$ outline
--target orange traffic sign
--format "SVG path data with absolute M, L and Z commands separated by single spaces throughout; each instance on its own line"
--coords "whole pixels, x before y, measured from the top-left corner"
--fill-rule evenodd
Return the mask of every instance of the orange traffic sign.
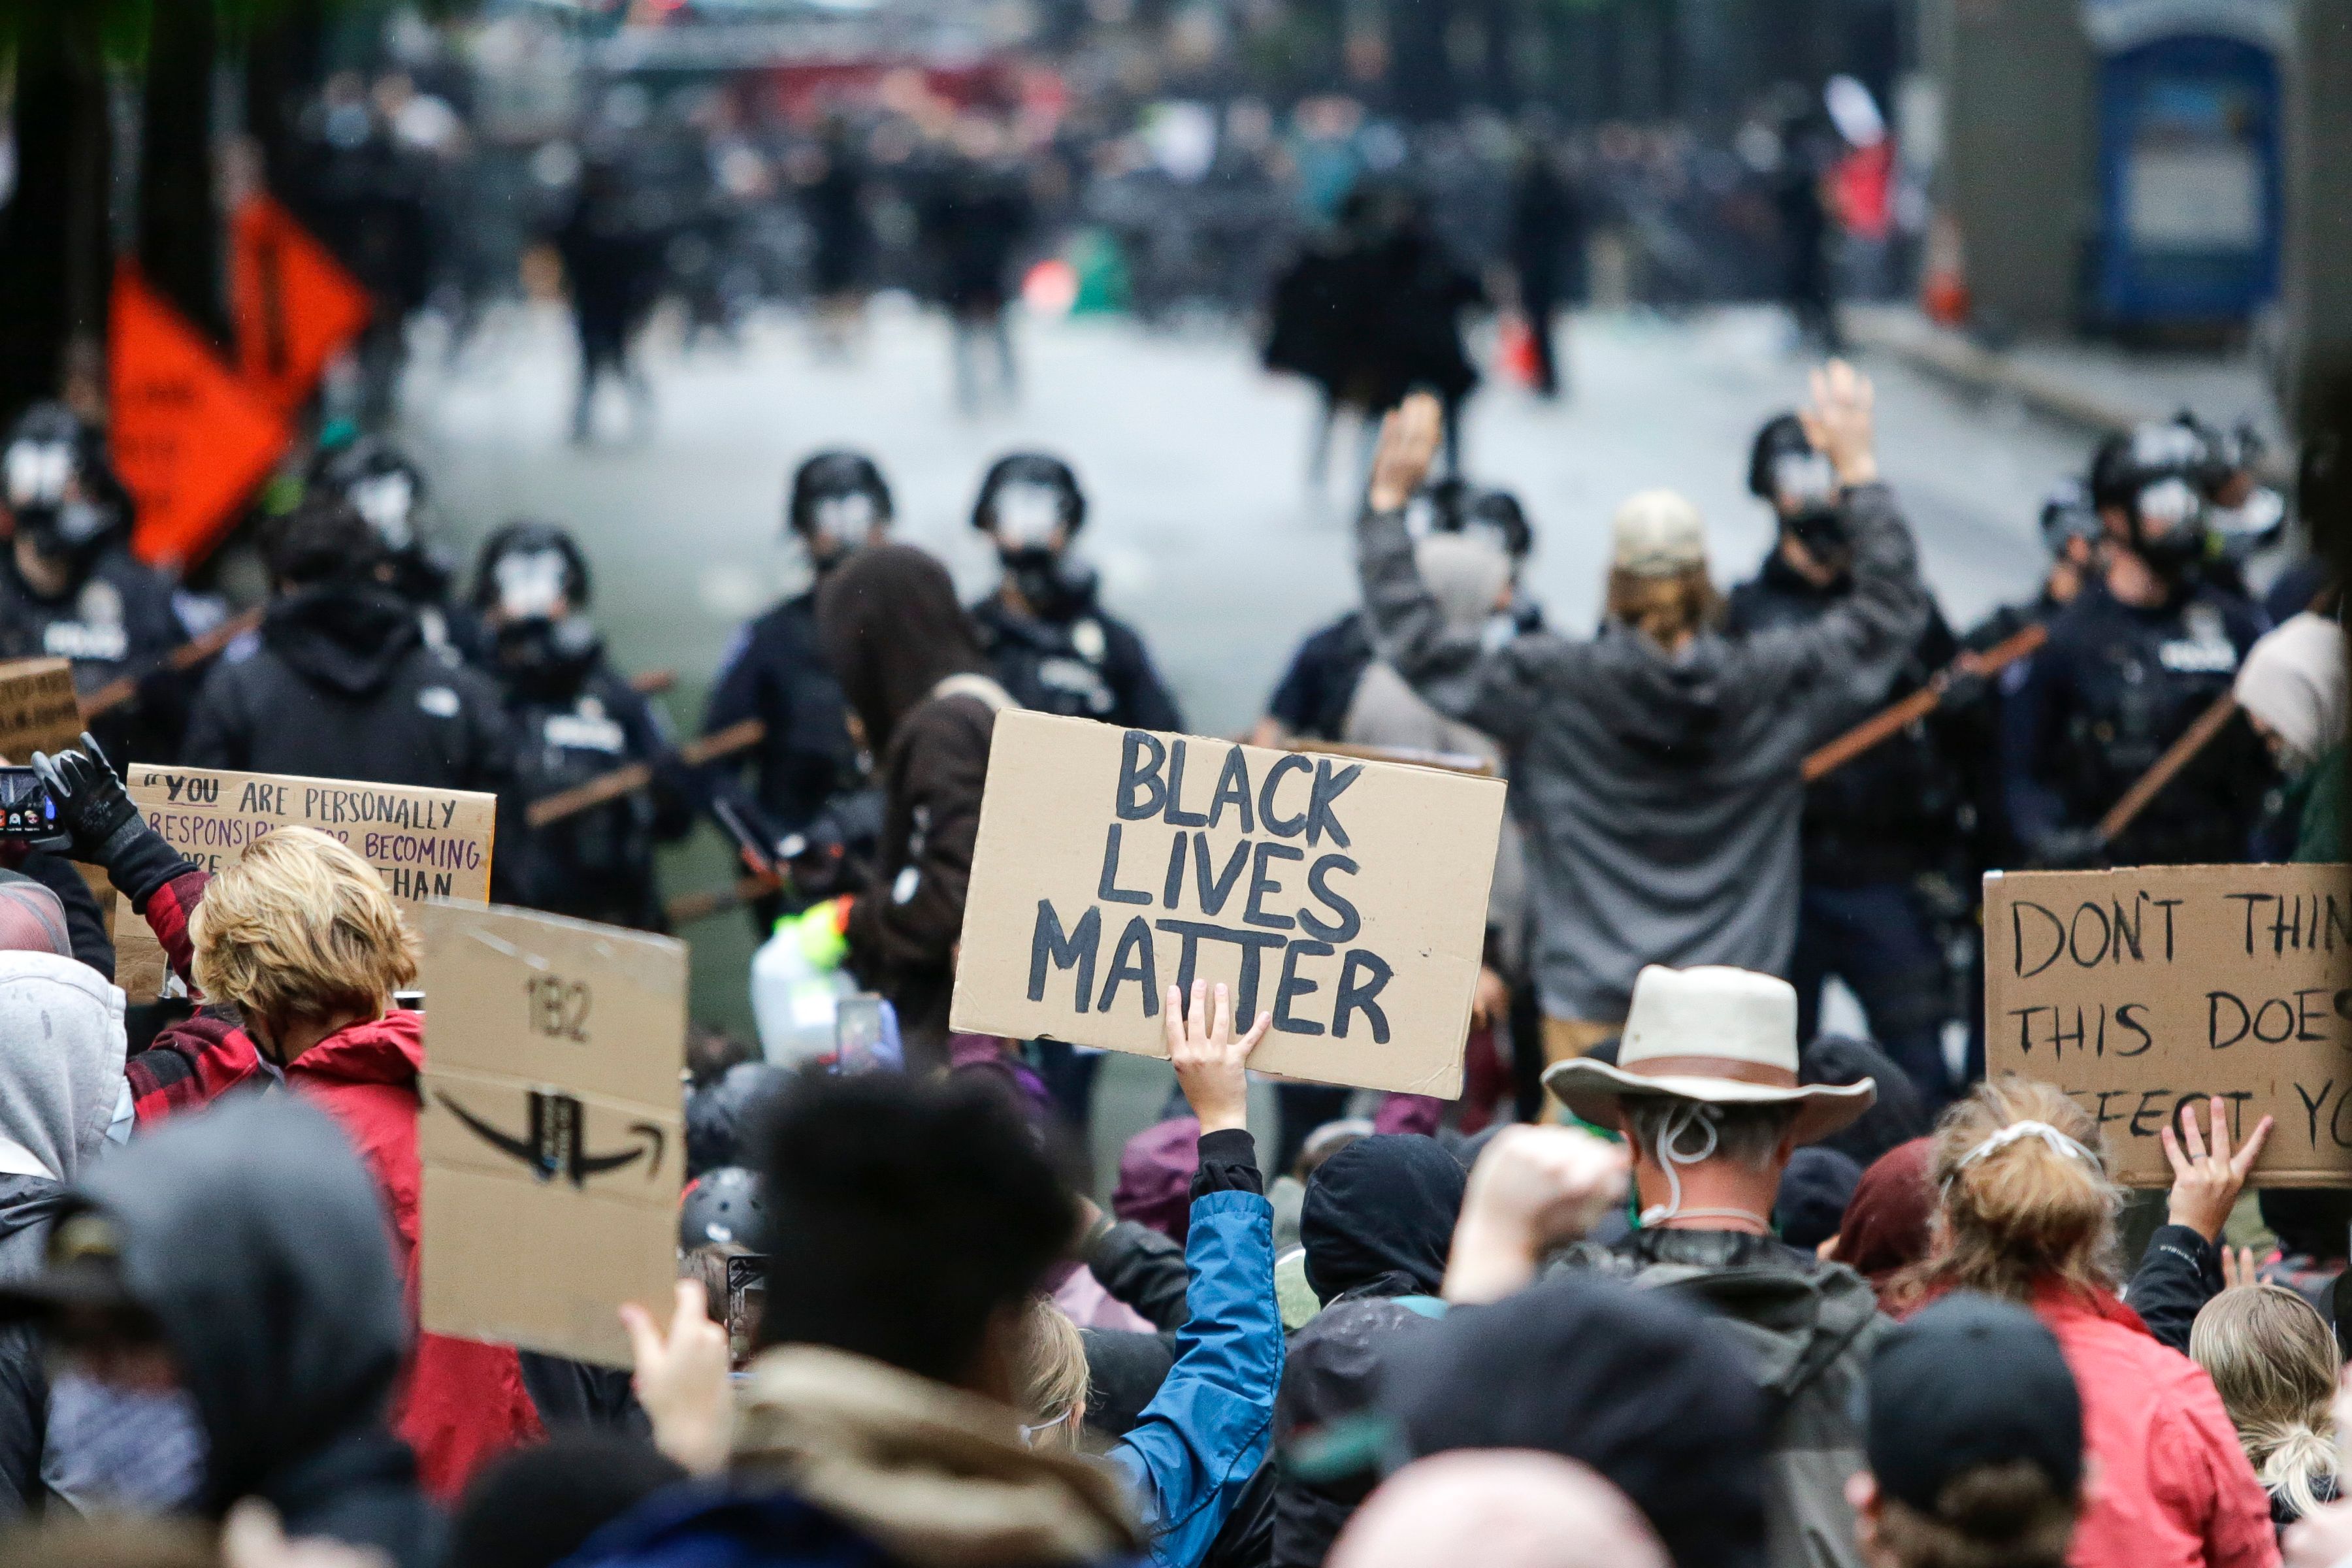
M 369 293 L 277 200 L 257 193 L 240 203 L 232 219 L 231 298 L 240 369 L 247 382 L 283 412 L 292 413 L 308 398 L 331 360 L 362 331 L 373 311 Z
M 209 552 L 289 444 L 289 427 L 279 412 L 226 365 L 185 318 L 126 264 L 117 271 L 112 296 L 110 331 L 111 437 L 117 470 L 136 501 L 134 552 L 150 563 L 191 563 Z

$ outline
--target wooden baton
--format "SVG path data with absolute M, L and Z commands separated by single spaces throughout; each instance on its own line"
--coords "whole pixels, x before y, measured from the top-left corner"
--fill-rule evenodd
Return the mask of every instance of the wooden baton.
M 1937 709 L 1957 676 L 1988 677 L 2040 649 L 2048 640 L 2047 626 L 2037 622 L 1980 652 L 1965 653 L 1917 690 L 1866 720 L 1810 753 L 1801 767 L 1805 783 L 1814 782 L 1881 743 Z
M 150 675 L 159 671 L 184 672 L 218 655 L 238 638 L 260 626 L 263 612 L 257 608 L 239 614 L 175 648 L 145 674 Z M 119 677 L 83 698 L 80 707 L 86 721 L 134 700 L 144 675 Z
M 654 781 L 655 770 L 651 763 L 634 763 L 531 803 L 524 815 L 528 826 L 536 829 L 646 787 Z M 756 747 L 766 735 L 762 721 L 751 718 L 680 745 L 676 755 L 687 766 L 697 766 Z

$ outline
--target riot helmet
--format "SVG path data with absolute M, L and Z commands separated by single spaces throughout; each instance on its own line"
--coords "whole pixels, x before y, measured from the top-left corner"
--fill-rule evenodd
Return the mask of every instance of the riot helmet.
M 2205 456 L 2198 484 L 2206 500 L 2209 527 L 2224 553 L 2242 558 L 2277 540 L 2288 513 L 2285 498 L 2274 488 L 2262 482 L 2260 472 L 2268 447 L 2251 420 L 2227 429 L 2205 424 L 2186 408 L 2175 416 L 2174 423 L 2194 433 L 2202 445 Z
M 2160 576 L 2176 583 L 2191 574 L 2206 554 L 2210 531 L 2209 505 L 2202 484 L 2209 471 L 2209 454 L 2200 432 L 2174 422 L 2143 424 L 2131 432 L 2108 437 L 2095 454 L 2089 482 L 2091 499 L 2102 514 L 2117 513 L 2124 520 L 2126 542 Z
M 737 1245 L 757 1249 L 761 1246 L 765 1216 L 758 1176 L 747 1168 L 730 1165 L 707 1171 L 687 1188 L 680 1204 L 678 1238 L 681 1250 L 688 1251 L 712 1245 Z
M 812 455 L 797 468 L 791 483 L 786 508 L 786 526 L 805 542 L 816 568 L 822 573 L 852 552 L 879 539 L 895 516 L 891 493 L 878 466 L 864 453 L 845 449 L 830 449 Z
M 2044 543 L 2052 557 L 2068 558 L 2072 542 L 2079 540 L 2095 545 L 2105 532 L 2097 508 L 2093 504 L 2088 490 L 2081 481 L 2069 479 L 2059 482 L 2044 498 L 2039 514 L 2039 528 Z
M 1532 528 L 1518 500 L 1507 490 L 1465 488 L 1449 505 L 1440 509 L 1433 521 L 1436 531 L 1483 536 L 1511 561 L 1515 573 L 1532 551 Z
M 306 477 L 310 488 L 321 489 L 345 501 L 373 530 L 381 544 L 384 580 L 398 593 L 418 604 L 437 600 L 447 589 L 455 569 L 426 542 L 429 490 L 420 468 L 395 447 L 377 437 L 362 436 L 321 449 L 313 458 Z
M 486 539 L 478 556 L 473 602 L 493 630 L 493 658 L 501 673 L 532 686 L 562 687 L 577 683 L 602 652 L 600 637 L 583 612 L 591 598 L 592 584 L 586 558 L 565 529 L 542 521 L 517 519 Z
M 309 487 L 325 489 L 347 502 L 373 530 L 388 555 L 417 549 L 428 490 L 420 469 L 398 448 L 378 437 L 361 436 L 341 444 L 322 448 L 313 458 L 306 477 Z
M 78 574 L 85 572 L 130 523 L 131 499 L 111 468 L 100 433 L 61 404 L 47 401 L 29 408 L 11 429 L 5 450 L 0 452 L 0 481 L 16 535 L 27 541 L 41 555 L 69 563 Z
M 1093 568 L 1067 554 L 1067 545 L 1086 521 L 1086 500 L 1069 464 L 1047 454 L 1024 451 L 999 458 L 985 474 L 972 513 L 972 525 L 993 538 L 1009 583 L 1039 617 L 1055 622 L 1072 620 L 1092 606 L 1097 581 Z
M 1768 421 L 1759 430 L 1751 447 L 1748 482 L 1751 493 L 1773 506 L 1783 531 L 1827 565 L 1840 560 L 1850 544 L 1841 504 L 1841 488 L 1831 458 L 1815 447 L 1798 415 L 1785 412 Z

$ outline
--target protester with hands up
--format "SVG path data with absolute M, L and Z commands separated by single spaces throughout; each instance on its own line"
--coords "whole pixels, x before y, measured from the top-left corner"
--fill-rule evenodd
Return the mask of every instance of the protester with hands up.
M 1618 1033 L 1642 964 L 1726 964 L 1769 973 L 1788 971 L 1797 927 L 1801 760 L 1854 689 L 1888 682 L 1917 640 L 1929 611 L 1910 533 L 1877 473 L 1870 383 L 1849 367 L 1832 363 L 1814 375 L 1806 428 L 1832 465 L 1853 550 L 1851 590 L 1816 620 L 1735 639 L 1720 633 L 1721 603 L 1709 580 L 1705 524 L 1690 501 L 1666 489 L 1633 496 L 1614 516 L 1604 624 L 1590 641 L 1539 629 L 1501 642 L 1450 626 L 1418 570 L 1404 513 L 1441 441 L 1435 400 L 1410 397 L 1383 426 L 1357 541 L 1366 616 L 1375 647 L 1433 708 L 1491 736 L 1513 755 L 1512 788 L 1524 796 L 1538 941 L 1534 962 L 1549 1058 L 1559 1060 Z

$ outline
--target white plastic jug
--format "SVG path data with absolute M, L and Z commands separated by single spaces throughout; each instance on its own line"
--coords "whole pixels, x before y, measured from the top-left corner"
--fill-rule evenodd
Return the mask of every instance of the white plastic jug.
M 800 915 L 780 919 L 772 936 L 756 952 L 751 967 L 751 994 L 762 1054 L 769 1063 L 789 1068 L 827 1055 L 835 1048 L 836 1007 L 840 998 L 855 991 L 854 982 L 840 967 L 843 946 L 832 905 L 819 905 Z

